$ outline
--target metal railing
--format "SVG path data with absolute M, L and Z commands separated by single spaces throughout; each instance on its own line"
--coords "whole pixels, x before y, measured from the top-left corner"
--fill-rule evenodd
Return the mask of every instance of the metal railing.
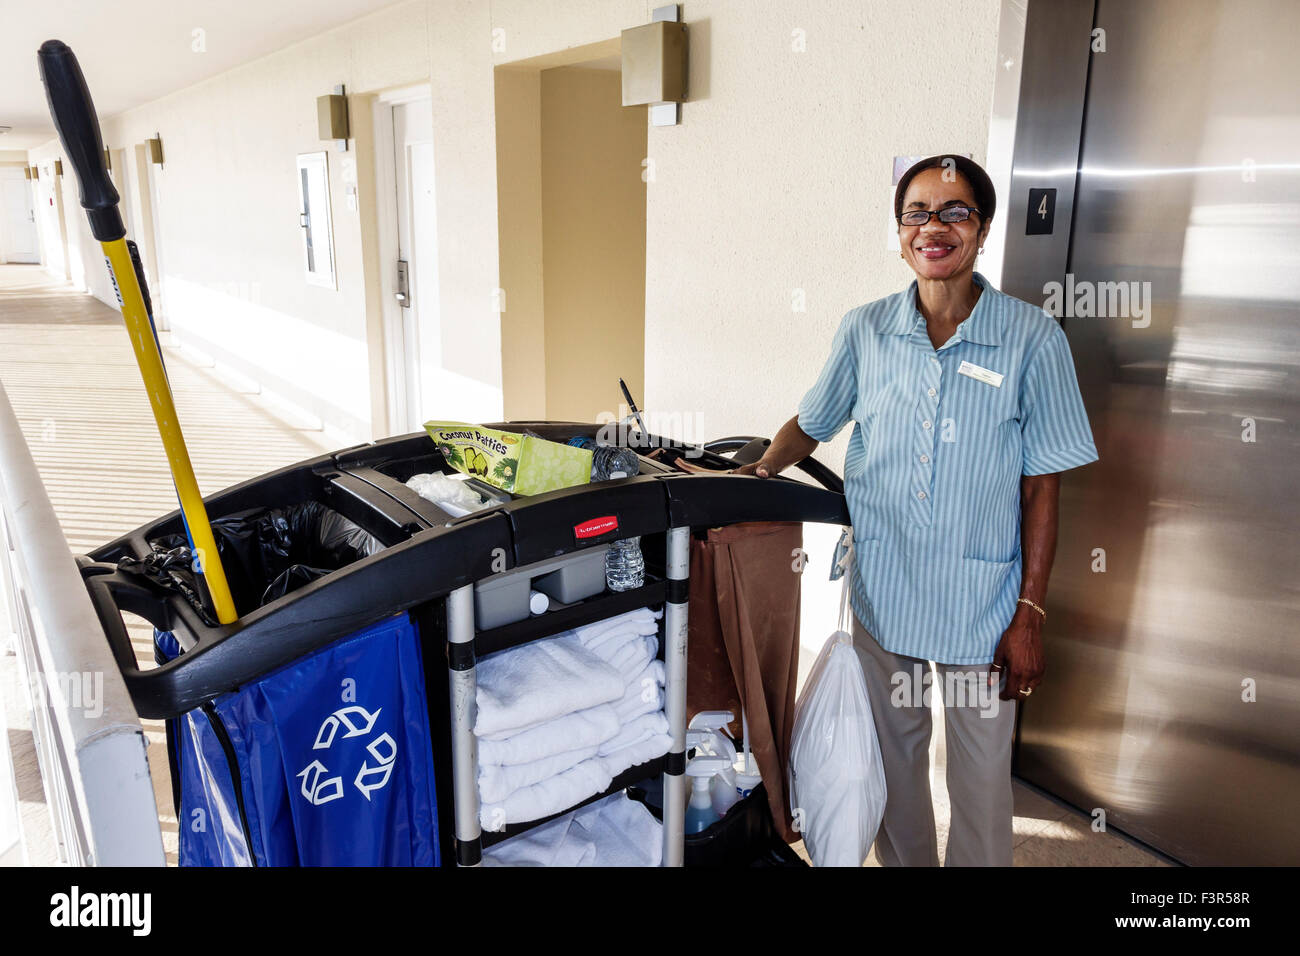
M 3 634 L 14 635 L 25 705 L 31 712 L 31 728 L 60 861 L 70 865 L 163 865 L 165 860 L 142 726 L 94 611 L 7 395 L 0 387 L 0 570 L 7 613 Z M 0 780 L 0 800 L 14 791 L 13 781 Z M 4 761 L 0 768 L 12 768 L 12 761 Z

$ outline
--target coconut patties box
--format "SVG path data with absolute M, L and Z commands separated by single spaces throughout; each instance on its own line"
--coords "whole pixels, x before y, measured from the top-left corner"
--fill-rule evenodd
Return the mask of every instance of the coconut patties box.
M 592 451 L 550 441 L 533 435 L 514 433 L 460 422 L 430 421 L 424 427 L 449 463 L 457 470 L 485 481 L 505 491 L 522 495 L 532 495 L 590 482 L 592 463 Z

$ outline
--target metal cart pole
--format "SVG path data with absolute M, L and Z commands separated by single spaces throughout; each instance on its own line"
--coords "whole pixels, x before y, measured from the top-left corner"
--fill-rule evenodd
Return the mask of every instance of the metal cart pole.
M 477 739 L 473 731 L 476 714 L 476 670 L 473 584 L 467 584 L 450 592 L 446 599 L 447 635 L 452 727 L 452 764 L 457 865 L 462 866 L 478 866 L 481 861 L 481 835 L 477 773 Z
M 666 759 L 663 788 L 663 865 L 677 867 L 684 864 L 684 835 L 686 800 L 685 758 L 687 717 L 686 687 L 688 628 L 688 589 L 690 546 L 690 528 L 674 527 L 667 531 L 667 558 L 666 565 L 667 595 L 665 603 L 665 661 L 666 673 L 665 710 L 673 743 Z

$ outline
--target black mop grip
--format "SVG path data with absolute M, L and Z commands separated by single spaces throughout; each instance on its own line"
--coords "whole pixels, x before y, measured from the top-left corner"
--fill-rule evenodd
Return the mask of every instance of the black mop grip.
M 105 242 L 121 239 L 126 233 L 118 207 L 119 196 L 110 179 L 103 160 L 103 145 L 96 113 L 87 85 L 75 55 L 63 41 L 49 40 L 41 45 L 38 54 L 40 72 L 52 118 L 66 154 L 78 178 L 81 204 L 87 211 L 92 233 L 97 240 Z

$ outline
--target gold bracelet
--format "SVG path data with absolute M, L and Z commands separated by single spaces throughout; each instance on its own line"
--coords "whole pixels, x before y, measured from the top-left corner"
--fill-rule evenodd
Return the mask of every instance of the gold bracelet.
M 1018 599 L 1018 603 L 1025 604 L 1029 606 L 1039 613 L 1045 621 L 1047 616 L 1045 610 L 1037 604 L 1030 600 L 1022 597 Z

